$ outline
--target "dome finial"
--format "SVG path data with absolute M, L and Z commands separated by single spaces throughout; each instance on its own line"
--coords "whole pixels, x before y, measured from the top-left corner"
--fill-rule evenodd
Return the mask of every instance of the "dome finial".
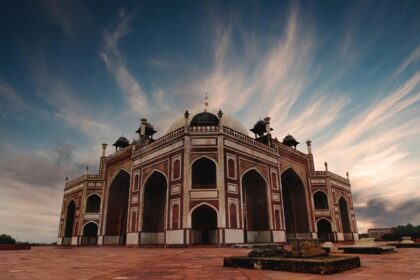
M 205 94 L 205 99 L 204 97 L 205 101 L 204 99 L 205 110 L 203 111 L 207 112 L 208 106 L 209 104 L 208 99 L 208 95 L 206 91 Z

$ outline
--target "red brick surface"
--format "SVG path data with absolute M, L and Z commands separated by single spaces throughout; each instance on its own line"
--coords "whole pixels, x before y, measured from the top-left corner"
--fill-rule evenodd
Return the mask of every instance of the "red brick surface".
M 33 247 L 28 251 L 0 251 L 0 278 L 9 280 L 18 279 L 169 279 L 350 279 L 365 279 L 369 280 L 384 279 L 415 279 L 420 280 L 420 249 L 399 249 L 398 253 L 382 255 L 360 255 L 363 267 L 338 274 L 326 276 L 276 271 L 263 271 L 247 269 L 223 268 L 223 256 L 245 255 L 250 251 L 246 249 L 222 248 L 196 248 L 176 249 L 146 248 L 104 247 L 82 247 L 67 249 L 52 247 Z

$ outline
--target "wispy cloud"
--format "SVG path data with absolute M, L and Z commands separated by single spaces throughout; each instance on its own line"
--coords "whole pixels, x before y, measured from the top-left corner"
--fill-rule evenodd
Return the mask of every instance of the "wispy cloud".
M 417 140 L 420 136 L 420 129 L 417 125 L 420 121 L 420 93 L 419 89 L 420 81 L 420 73 L 418 72 L 401 83 L 399 87 L 384 94 L 384 96 L 378 98 L 352 119 L 329 140 L 324 143 L 315 143 L 316 161 L 319 167 L 324 160 L 330 162 L 339 172 L 344 173 L 346 167 L 350 171 L 354 194 L 356 194 L 355 205 L 360 205 L 361 219 L 366 219 L 370 212 L 364 208 L 369 206 L 369 201 L 376 198 L 385 201 L 389 211 L 393 208 L 395 211 L 409 199 L 416 199 L 420 198 L 418 180 L 412 180 L 412 175 L 418 173 L 419 162 L 411 151 L 415 151 L 418 144 Z M 377 216 L 373 215 L 369 218 L 371 224 L 378 226 L 391 226 L 400 222 L 396 219 L 380 219 L 384 214 L 379 212 Z M 418 217 L 410 215 L 412 222 L 419 222 Z
M 418 61 L 420 58 L 420 45 L 418 45 L 416 49 L 403 61 L 396 71 L 395 70 L 394 77 L 395 77 L 399 75 L 404 71 L 411 65 Z
M 29 240 L 33 241 L 52 242 L 56 237 L 64 185 L 64 177 L 69 176 L 74 177 L 83 170 L 84 161 L 80 162 L 79 156 L 74 154 L 74 147 L 67 143 L 58 143 L 49 149 L 42 150 L 17 149 L 13 146 L 1 141 L 0 150 L 1 155 L 0 160 L 0 217 L 0 227 L 3 233 L 11 234 L 21 241 Z
M 195 92 L 209 91 L 212 105 L 217 108 L 227 108 L 228 112 L 241 117 L 248 126 L 259 118 L 268 115 L 272 117 L 274 127 L 279 128 L 287 121 L 287 117 L 292 107 L 315 77 L 308 74 L 312 64 L 312 56 L 315 45 L 313 32 L 309 27 L 304 30 L 299 20 L 299 14 L 297 8 L 293 7 L 286 22 L 282 33 L 269 35 L 270 47 L 267 49 L 257 44 L 256 34 L 243 31 L 243 48 L 250 51 L 237 55 L 235 45 L 239 42 L 232 42 L 234 36 L 235 26 L 218 23 L 215 28 L 214 51 L 214 66 L 210 73 L 206 73 L 201 77 L 196 77 L 192 82 L 192 87 Z
M 47 119 L 49 115 L 47 111 L 37 106 L 34 106 L 22 97 L 13 86 L 8 83 L 0 78 L 0 116 L 5 119 L 6 118 L 20 119 L 24 116 L 31 115 L 35 117 L 43 119 Z
M 104 37 L 103 48 L 100 54 L 108 70 L 112 74 L 125 98 L 126 98 L 127 104 L 132 111 L 139 112 L 139 111 L 147 113 L 150 109 L 148 97 L 141 85 L 133 76 L 128 69 L 123 56 L 118 48 L 118 44 L 122 37 L 130 32 L 129 24 L 135 14 L 127 14 L 124 10 L 120 10 L 118 18 L 118 23 L 114 28 L 105 30 Z
M 104 120 L 100 121 L 98 115 L 94 116 L 91 112 L 95 112 L 89 109 L 87 105 L 76 98 L 75 95 L 63 82 L 57 81 L 52 84 L 51 92 L 48 96 L 48 102 L 55 107 L 56 110 L 55 115 L 64 121 L 68 125 L 77 129 L 85 135 L 97 142 L 104 138 L 106 139 L 113 136 L 111 132 L 115 132 L 112 128 L 112 126 Z
M 58 25 L 64 32 L 68 36 L 73 37 L 77 37 L 77 33 L 87 28 L 92 25 L 92 21 L 83 1 L 74 1 L 70 2 L 53 0 L 42 0 L 40 2 L 44 10 Z

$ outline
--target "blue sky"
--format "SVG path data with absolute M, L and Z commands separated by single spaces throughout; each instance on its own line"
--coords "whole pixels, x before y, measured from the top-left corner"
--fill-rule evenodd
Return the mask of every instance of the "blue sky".
M 301 142 L 311 138 L 317 168 L 322 170 L 326 160 L 330 169 L 343 176 L 349 170 L 359 227 L 363 231 L 372 226 L 390 226 L 409 222 L 420 224 L 420 125 L 420 6 L 418 1 L 129 1 L 3 1 L 0 5 L 0 180 L 0 230 L 21 240 L 53 241 L 57 233 L 64 178 L 79 176 L 87 165 L 96 171 L 101 142 L 110 144 L 123 134 L 133 140 L 140 117 L 146 117 L 157 128 L 159 136 L 163 135 L 167 127 L 186 110 L 202 106 L 204 92 L 208 92 L 211 106 L 236 117 L 247 127 L 267 115 L 271 117 L 275 136 L 281 139 L 289 132 Z M 298 148 L 307 151 L 303 144 Z

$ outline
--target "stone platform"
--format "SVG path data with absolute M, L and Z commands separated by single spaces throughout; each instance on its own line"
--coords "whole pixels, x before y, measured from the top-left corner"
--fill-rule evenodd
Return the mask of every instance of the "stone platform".
M 395 246 L 378 246 L 366 247 L 360 246 L 362 247 L 354 246 L 348 246 L 346 247 L 339 247 L 338 249 L 342 250 L 344 253 L 353 254 L 380 254 L 395 253 L 396 251 Z
M 357 254 L 380 254 L 393 253 L 397 252 L 395 246 L 383 245 L 376 243 L 375 242 L 373 238 L 363 238 L 361 239 L 356 241 L 354 245 L 338 247 L 338 249 L 343 250 L 344 253 Z
M 24 280 L 59 279 L 68 280 L 73 279 L 84 280 L 93 279 L 97 280 L 150 279 L 238 279 L 272 279 L 309 280 L 344 279 L 349 280 L 356 279 L 371 280 L 375 279 L 388 280 L 406 280 L 413 279 L 420 280 L 420 255 L 418 249 L 400 249 L 397 254 L 374 255 L 360 255 L 362 266 L 339 274 L 327 275 L 310 274 L 267 270 L 263 270 L 223 267 L 223 258 L 238 255 L 247 255 L 251 249 L 204 247 L 161 249 L 163 248 L 142 248 L 108 247 L 76 247 L 72 249 L 57 249 L 53 247 L 34 247 L 30 250 L 10 251 L 0 251 L 0 280 Z
M 420 248 L 420 243 L 388 243 L 389 246 L 394 246 L 398 248 Z
M 351 257 L 347 256 L 323 256 L 325 257 L 309 258 L 265 258 L 243 257 L 229 257 L 224 259 L 224 267 L 233 267 L 250 268 L 259 269 L 276 270 L 305 273 L 326 274 L 331 274 L 359 267 L 361 267 L 360 258 L 356 256 Z

